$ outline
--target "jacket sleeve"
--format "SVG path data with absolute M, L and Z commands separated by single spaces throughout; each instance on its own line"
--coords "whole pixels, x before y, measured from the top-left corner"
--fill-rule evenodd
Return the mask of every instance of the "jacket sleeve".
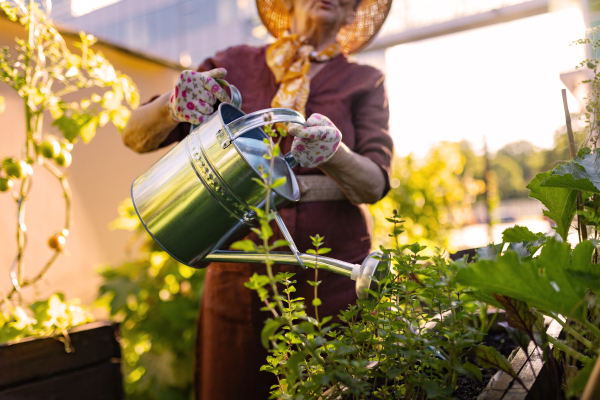
M 372 72 L 366 81 L 365 90 L 357 97 L 353 104 L 353 122 L 356 132 L 356 143 L 354 152 L 367 157 L 374 161 L 380 168 L 385 176 L 386 186 L 382 196 L 383 198 L 390 188 L 389 183 L 391 172 L 391 164 L 393 153 L 393 141 L 389 133 L 389 108 L 384 83 L 384 77 L 381 72 L 372 68 L 368 67 Z

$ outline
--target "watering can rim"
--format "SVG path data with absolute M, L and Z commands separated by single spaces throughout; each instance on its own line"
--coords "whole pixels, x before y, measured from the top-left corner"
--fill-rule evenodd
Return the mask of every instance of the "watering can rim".
M 260 178 L 260 173 L 248 160 L 236 143 L 236 139 L 240 137 L 245 133 L 253 129 L 259 129 L 264 138 L 268 138 L 267 134 L 263 131 L 261 127 L 253 127 L 234 132 L 231 132 L 230 125 L 235 123 L 242 119 L 251 121 L 259 116 L 261 120 L 265 114 L 270 113 L 276 114 L 276 118 L 280 114 L 284 116 L 294 115 L 299 120 L 304 121 L 304 117 L 301 114 L 294 110 L 282 108 L 274 108 L 256 111 L 251 113 L 246 113 L 242 110 L 234 105 L 229 103 L 221 103 L 217 110 L 219 119 L 222 127 L 239 155 L 254 172 Z M 291 167 L 284 157 L 280 156 L 285 165 L 291 181 L 293 196 L 291 198 L 282 194 L 278 188 L 271 188 L 277 195 L 291 202 L 298 202 L 301 196 L 297 179 Z M 224 122 L 221 108 L 232 107 L 243 115 L 228 123 Z M 192 125 L 190 129 L 190 134 L 195 129 L 198 125 Z M 256 120 L 253 124 L 256 125 Z M 303 122 L 298 123 L 305 124 Z

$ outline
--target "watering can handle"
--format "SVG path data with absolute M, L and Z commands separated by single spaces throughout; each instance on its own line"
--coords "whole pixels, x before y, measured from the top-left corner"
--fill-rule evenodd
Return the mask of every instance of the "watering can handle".
M 240 91 L 233 85 L 229 84 L 227 81 L 220 79 L 215 79 L 220 86 L 224 86 L 229 87 L 231 94 L 231 100 L 230 104 L 231 104 L 237 108 L 241 109 L 242 105 L 242 99 Z
M 288 243 L 288 245 L 293 254 L 302 268 L 307 269 L 302 260 L 301 255 L 297 248 L 293 239 L 280 215 L 274 207 L 272 210 L 274 213 L 276 222 L 282 233 L 285 239 Z
M 253 129 L 262 127 L 267 124 L 286 122 L 295 123 L 306 126 L 306 121 L 302 114 L 294 110 L 282 108 L 271 108 L 247 114 L 225 125 L 226 130 L 230 141 L 233 141 L 245 133 Z

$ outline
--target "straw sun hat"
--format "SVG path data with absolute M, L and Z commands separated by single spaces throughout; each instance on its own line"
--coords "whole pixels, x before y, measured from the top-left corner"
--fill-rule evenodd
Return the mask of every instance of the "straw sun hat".
M 391 8 L 392 0 L 361 0 L 352 23 L 343 27 L 336 38 L 341 45 L 342 52 L 349 54 L 355 53 L 367 45 L 372 40 L 383 24 Z M 282 0 L 256 0 L 259 16 L 269 32 L 276 38 L 279 38 L 286 30 L 290 28 L 291 18 Z

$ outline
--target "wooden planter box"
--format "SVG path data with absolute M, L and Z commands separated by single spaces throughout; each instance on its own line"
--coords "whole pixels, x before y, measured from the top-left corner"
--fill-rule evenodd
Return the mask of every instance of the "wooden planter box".
M 77 327 L 68 332 L 75 352 L 67 353 L 63 343 L 54 338 L 32 338 L 17 342 L 0 345 L 0 399 L 5 400 L 115 400 L 124 398 L 120 365 L 121 350 L 118 341 L 118 325 L 107 322 L 96 322 Z
M 495 374 L 477 400 L 545 400 L 554 398 L 552 391 L 556 386 L 549 380 L 554 378 L 547 375 L 547 371 L 544 367 L 544 362 L 542 356 L 542 350 L 538 348 L 531 341 L 526 353 L 522 348 L 515 349 L 509 358 L 513 371 L 517 372 L 519 377 L 523 382 L 529 391 L 528 392 L 517 382 L 509 375 L 501 371 Z M 546 333 L 554 338 L 558 337 L 562 331 L 562 326 L 557 322 L 548 318 L 549 325 Z

